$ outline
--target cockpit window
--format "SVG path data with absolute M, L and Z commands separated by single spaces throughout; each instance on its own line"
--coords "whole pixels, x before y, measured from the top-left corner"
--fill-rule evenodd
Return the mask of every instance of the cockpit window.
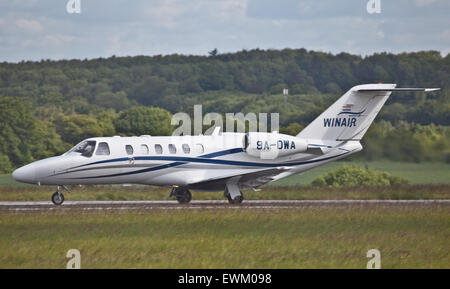
M 94 151 L 96 143 L 96 141 L 83 141 L 70 150 L 67 154 L 76 153 L 76 154 L 80 154 L 85 157 L 91 157 Z

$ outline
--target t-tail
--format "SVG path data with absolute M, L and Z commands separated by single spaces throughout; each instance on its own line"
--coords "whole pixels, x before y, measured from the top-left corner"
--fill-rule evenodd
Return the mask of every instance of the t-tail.
M 426 92 L 438 90 L 440 88 L 396 88 L 396 84 L 366 84 L 356 86 L 352 88 L 335 102 L 318 117 L 299 133 L 296 137 L 312 140 L 333 141 L 349 141 L 353 140 L 357 141 L 361 140 L 382 107 L 392 92 L 401 91 L 422 91 Z

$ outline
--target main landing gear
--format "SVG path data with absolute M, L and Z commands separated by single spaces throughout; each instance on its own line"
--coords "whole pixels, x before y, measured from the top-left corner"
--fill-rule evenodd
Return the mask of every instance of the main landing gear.
M 61 191 L 60 188 L 60 186 L 57 186 L 57 190 L 51 197 L 51 201 L 52 201 L 54 205 L 61 205 L 64 201 L 64 196 Z M 70 192 L 70 190 L 65 186 L 61 186 L 68 192 Z
M 191 192 L 187 189 L 182 187 L 173 187 L 169 196 L 170 197 L 175 196 L 176 200 L 181 204 L 186 204 L 190 202 L 192 198 Z
M 238 204 L 242 203 L 244 199 L 243 195 L 236 184 L 227 184 L 227 185 L 224 191 L 224 197 L 228 200 L 230 204 Z
M 224 191 L 224 197 L 228 200 L 230 204 L 239 204 L 243 202 L 244 198 L 238 187 L 236 183 L 230 183 L 232 184 L 227 184 Z M 175 197 L 177 201 L 181 204 L 186 204 L 190 202 L 192 198 L 191 192 L 186 188 L 182 187 L 174 186 L 171 191 L 169 197 Z

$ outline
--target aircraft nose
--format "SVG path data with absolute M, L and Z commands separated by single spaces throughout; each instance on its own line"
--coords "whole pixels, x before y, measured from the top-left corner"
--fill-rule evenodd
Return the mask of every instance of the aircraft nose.
M 17 169 L 12 173 L 12 177 L 17 181 L 27 183 L 35 183 L 36 176 L 36 172 L 35 168 L 33 164 L 29 164 L 29 165 L 24 166 Z

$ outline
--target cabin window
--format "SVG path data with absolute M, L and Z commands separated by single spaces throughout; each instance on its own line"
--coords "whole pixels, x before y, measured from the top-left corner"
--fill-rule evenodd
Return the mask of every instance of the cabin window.
M 148 155 L 149 153 L 149 149 L 147 145 L 145 144 L 141 144 L 141 153 L 145 155 Z
M 77 154 L 86 157 L 91 157 L 93 154 L 95 148 L 96 142 L 97 141 L 83 141 L 70 150 L 67 154 Z
M 185 154 L 189 154 L 190 152 L 190 146 L 187 144 L 183 144 L 182 147 L 183 151 Z
M 176 153 L 176 149 L 175 145 L 171 144 L 169 144 L 168 148 L 169 146 L 169 151 L 171 154 L 175 154 Z
M 161 154 L 163 153 L 163 149 L 161 145 L 159 144 L 155 144 L 155 150 L 156 154 Z
M 125 148 L 126 152 L 128 155 L 132 155 L 134 151 L 132 146 L 130 145 L 126 145 Z
M 196 153 L 200 154 L 204 153 L 204 148 L 202 144 L 196 144 Z
M 109 146 L 106 142 L 100 142 L 97 149 L 96 154 L 97 155 L 110 155 L 110 151 Z

